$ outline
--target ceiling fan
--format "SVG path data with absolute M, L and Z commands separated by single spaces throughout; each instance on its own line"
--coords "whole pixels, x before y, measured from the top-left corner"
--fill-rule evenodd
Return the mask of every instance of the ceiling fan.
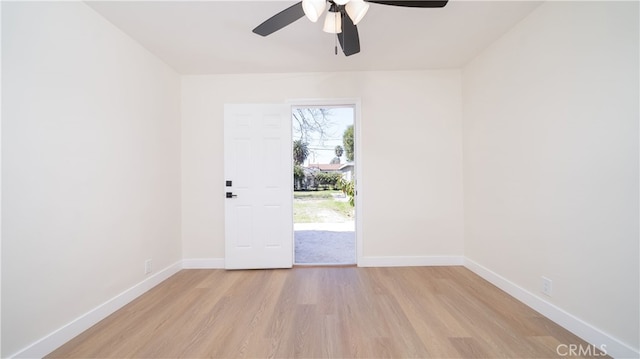
M 312 22 L 316 22 L 321 16 L 328 5 L 328 9 L 323 28 L 324 32 L 336 34 L 345 56 L 349 56 L 360 52 L 360 46 L 357 25 L 368 11 L 370 3 L 395 6 L 421 8 L 437 8 L 444 7 L 449 0 L 408 0 L 404 1 L 386 0 L 302 0 L 268 19 L 254 29 L 253 32 L 262 36 L 267 36 L 287 26 L 305 16 Z

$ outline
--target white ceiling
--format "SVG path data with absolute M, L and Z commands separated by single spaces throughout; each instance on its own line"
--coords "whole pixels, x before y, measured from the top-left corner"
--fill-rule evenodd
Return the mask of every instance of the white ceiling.
M 287 27 L 267 37 L 256 35 L 251 30 L 266 19 L 297 1 L 91 1 L 87 4 L 181 74 L 257 73 L 377 70 L 403 70 L 460 68 L 538 6 L 542 2 L 516 1 L 465 1 L 451 0 L 445 8 L 433 9 L 406 8 L 372 4 L 368 13 L 358 26 L 361 44 L 361 53 L 346 58 L 339 49 L 339 56 L 334 55 L 335 36 L 321 32 L 321 21 L 312 23 L 304 17 Z

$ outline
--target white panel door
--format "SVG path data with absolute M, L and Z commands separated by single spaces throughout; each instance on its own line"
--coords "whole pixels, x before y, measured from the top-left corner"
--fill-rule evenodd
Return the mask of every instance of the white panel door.
M 224 128 L 224 160 L 225 186 L 222 194 L 225 198 L 225 269 L 291 268 L 293 263 L 293 225 L 292 214 L 293 180 L 291 126 L 290 106 L 286 105 L 225 105 Z

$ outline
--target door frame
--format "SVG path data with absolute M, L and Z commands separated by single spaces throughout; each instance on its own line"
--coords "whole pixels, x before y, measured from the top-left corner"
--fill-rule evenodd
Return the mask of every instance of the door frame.
M 292 112 L 294 107 L 354 107 L 354 143 L 355 155 L 354 153 L 355 167 L 355 213 L 356 243 L 356 264 L 359 268 L 362 262 L 363 254 L 363 246 L 362 223 L 363 213 L 362 198 L 364 193 L 362 190 L 362 145 L 361 134 L 362 130 L 361 119 L 361 102 L 360 98 L 325 98 L 313 99 L 289 99 L 284 102 L 289 105 Z M 293 249 L 295 252 L 295 243 L 293 243 Z

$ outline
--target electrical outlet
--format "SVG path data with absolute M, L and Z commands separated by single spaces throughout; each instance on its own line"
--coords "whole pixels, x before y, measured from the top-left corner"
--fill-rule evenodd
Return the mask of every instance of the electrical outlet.
M 151 259 L 147 259 L 145 262 L 145 274 L 150 274 L 152 271 L 152 261 Z
M 551 297 L 552 295 L 552 280 L 543 276 L 542 279 L 542 290 L 541 288 L 542 293 L 546 295 Z

